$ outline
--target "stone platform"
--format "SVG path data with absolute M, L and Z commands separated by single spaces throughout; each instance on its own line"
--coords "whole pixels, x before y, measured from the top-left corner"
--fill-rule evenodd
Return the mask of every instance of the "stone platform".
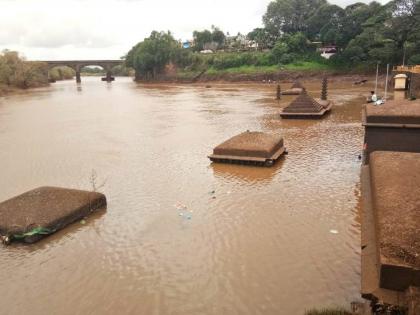
M 279 115 L 283 118 L 320 118 L 332 109 L 332 102 L 328 101 L 318 101 L 313 98 L 305 91 L 302 93 L 286 107 L 282 111 Z
M 100 193 L 53 187 L 40 187 L 0 203 L 0 236 L 4 243 L 8 243 L 14 240 L 21 240 L 28 243 L 32 243 L 44 237 L 49 234 L 53 233 L 78 220 L 82 219 L 98 209 L 106 207 L 106 197 Z
M 214 148 L 213 154 L 209 155 L 210 160 L 214 162 L 227 163 L 247 164 L 263 166 L 270 166 L 285 153 L 285 149 L 282 137 L 261 132 L 251 132 L 247 131 L 231 138 Z

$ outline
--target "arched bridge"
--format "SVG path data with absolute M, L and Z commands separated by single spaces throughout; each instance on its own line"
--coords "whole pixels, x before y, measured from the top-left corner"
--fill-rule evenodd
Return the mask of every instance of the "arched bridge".
M 124 60 L 60 60 L 56 61 L 41 61 L 48 64 L 48 68 L 50 69 L 57 66 L 66 66 L 72 68 L 76 73 L 76 82 L 79 83 L 81 82 L 81 78 L 80 74 L 83 67 L 90 66 L 99 66 L 103 68 L 106 72 L 106 76 L 105 80 L 109 82 L 113 80 L 112 73 L 111 71 L 113 67 L 124 64 Z

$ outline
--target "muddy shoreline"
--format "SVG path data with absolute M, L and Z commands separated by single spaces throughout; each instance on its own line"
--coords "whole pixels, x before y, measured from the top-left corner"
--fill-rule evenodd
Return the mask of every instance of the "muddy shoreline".
M 161 84 L 176 83 L 180 84 L 203 83 L 254 83 L 293 82 L 297 80 L 308 81 L 318 81 L 327 76 L 331 82 L 340 81 L 355 83 L 364 80 L 370 81 L 375 80 L 375 75 L 369 74 L 346 74 L 334 72 L 316 71 L 283 71 L 276 73 L 267 73 L 249 74 L 239 73 L 235 74 L 229 73 L 223 73 L 219 75 L 210 75 L 204 74 L 198 78 L 196 78 L 164 75 L 154 80 L 135 80 L 136 82 L 146 84 L 151 83 L 156 84 L 163 83 Z M 378 79 L 378 83 L 385 80 L 385 76 L 381 75 Z

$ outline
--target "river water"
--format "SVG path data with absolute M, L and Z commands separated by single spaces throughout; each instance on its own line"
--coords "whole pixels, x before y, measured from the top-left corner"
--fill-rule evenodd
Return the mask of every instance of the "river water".
M 331 114 L 321 120 L 280 120 L 278 111 L 293 98 L 285 96 L 280 102 L 274 101 L 275 86 L 262 84 L 222 85 L 137 85 L 128 78 L 119 78 L 109 85 L 96 78 L 85 78 L 79 87 L 72 81 L 59 82 L 48 87 L 0 98 L 0 202 L 38 186 L 48 185 L 92 190 L 92 174 L 96 174 L 95 184 L 108 198 L 108 209 L 89 218 L 85 224 L 77 223 L 34 245 L 15 245 L 0 248 L 0 314 L 303 314 L 308 308 L 333 305 L 349 306 L 351 301 L 360 299 L 360 227 L 359 208 L 360 198 L 359 161 L 362 145 L 361 108 L 368 86 L 355 87 L 345 82 L 331 82 L 329 94 L 335 105 Z M 215 146 L 230 137 L 248 129 L 283 134 L 289 154 L 272 168 L 211 164 L 207 157 Z M 317 95 L 320 88 L 318 84 L 307 84 L 309 91 Z

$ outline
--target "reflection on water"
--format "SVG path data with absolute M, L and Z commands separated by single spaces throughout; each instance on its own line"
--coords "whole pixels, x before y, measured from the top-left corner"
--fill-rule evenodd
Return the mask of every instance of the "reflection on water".
M 79 87 L 73 82 L 59 82 L 50 87 L 0 99 L 0 162 L 2 166 L 0 185 L 0 201 L 41 185 L 53 185 L 90 190 L 89 178 L 93 169 L 98 175 L 98 181 L 107 180 L 103 191 L 108 197 L 108 212 L 89 219 L 86 225 L 76 224 L 33 246 L 11 246 L 0 250 L 1 314 L 44 314 L 46 309 L 54 314 L 302 314 L 306 308 L 335 304 L 346 305 L 359 297 L 360 272 L 359 159 L 362 141 L 361 104 L 371 87 L 354 87 L 342 82 L 330 84 L 330 97 L 337 103 L 330 115 L 322 120 L 279 120 L 279 111 L 293 98 L 285 97 L 279 102 L 274 101 L 275 85 L 242 84 L 234 85 L 212 84 L 211 89 L 201 85 L 136 85 L 128 79 L 119 78 L 110 85 L 95 78 L 85 78 Z M 233 165 L 211 164 L 207 157 L 213 147 L 230 137 L 247 129 L 283 134 L 289 153 L 272 168 L 261 168 Z M 319 83 L 306 85 L 310 93 L 319 94 Z M 337 230 L 339 234 L 330 234 L 331 229 Z

